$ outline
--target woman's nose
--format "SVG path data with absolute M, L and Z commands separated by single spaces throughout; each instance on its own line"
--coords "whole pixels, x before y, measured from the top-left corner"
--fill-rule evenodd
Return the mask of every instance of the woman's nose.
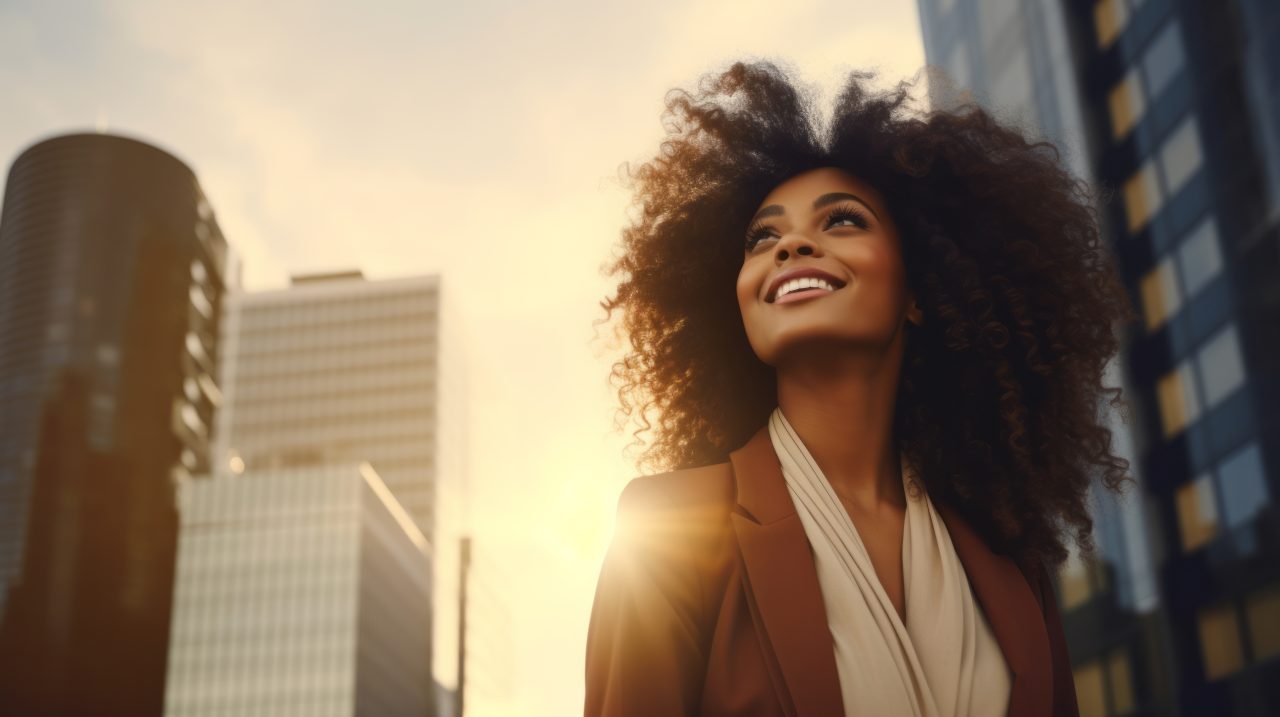
M 793 255 L 810 256 L 817 254 L 818 250 L 816 244 L 802 234 L 797 232 L 784 235 L 775 246 L 775 261 L 779 263 L 784 262 Z

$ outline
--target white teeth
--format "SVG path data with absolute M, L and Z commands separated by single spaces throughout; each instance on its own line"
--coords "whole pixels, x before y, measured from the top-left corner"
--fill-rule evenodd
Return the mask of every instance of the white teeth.
M 815 277 L 805 277 L 790 280 L 782 284 L 778 289 L 775 296 L 775 300 L 789 293 L 805 289 L 816 288 L 826 291 L 834 291 L 835 287 L 830 283 L 823 279 Z

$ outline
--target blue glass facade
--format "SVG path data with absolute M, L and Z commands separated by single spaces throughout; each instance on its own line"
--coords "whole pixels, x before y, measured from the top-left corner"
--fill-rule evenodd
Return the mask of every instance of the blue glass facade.
M 1142 320 L 1126 329 L 1127 342 L 1114 375 L 1124 386 L 1133 415 L 1111 421 L 1142 490 L 1120 500 L 1095 490 L 1098 555 L 1072 557 L 1058 579 L 1082 714 L 1280 715 L 1280 524 L 1277 513 L 1280 431 L 1277 427 L 1280 307 L 1280 120 L 1280 5 L 1260 0 L 1206 3 L 1153 0 L 1054 1 L 919 0 L 928 58 L 998 114 L 1023 101 L 1015 85 L 992 80 L 1001 57 L 1027 57 L 1033 76 L 1053 78 L 1033 93 L 1037 124 L 1028 128 L 1068 147 L 1087 148 L 1073 171 L 1112 192 L 1103 209 L 1103 222 Z M 1056 46 L 1071 48 L 1050 75 L 1034 51 L 1010 51 L 1017 44 Z M 969 99 L 962 91 L 934 96 L 941 105 Z

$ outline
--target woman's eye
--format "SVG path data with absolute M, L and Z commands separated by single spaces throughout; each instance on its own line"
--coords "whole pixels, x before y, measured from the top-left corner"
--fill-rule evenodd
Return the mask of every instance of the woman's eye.
M 760 242 L 775 238 L 772 230 L 768 227 L 754 227 L 747 232 L 745 245 L 747 251 L 753 250 Z
M 837 208 L 827 217 L 826 227 L 828 229 L 840 226 L 851 226 L 866 229 L 870 227 L 870 223 L 864 214 L 859 211 L 852 208 Z

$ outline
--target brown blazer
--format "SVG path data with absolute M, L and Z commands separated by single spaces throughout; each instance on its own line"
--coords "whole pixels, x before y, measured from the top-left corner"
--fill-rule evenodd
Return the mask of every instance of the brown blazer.
M 787 489 L 766 428 L 762 428 L 725 463 L 639 478 L 629 482 L 620 499 L 616 533 L 600 574 L 586 641 L 586 716 L 737 715 L 807 717 L 837 716 L 843 712 L 841 691 L 817 573 L 804 530 Z M 989 549 L 953 509 L 935 504 L 1013 675 L 1009 717 L 1061 717 L 1078 715 L 1073 677 L 1053 590 L 1043 566 L 1028 570 Z

